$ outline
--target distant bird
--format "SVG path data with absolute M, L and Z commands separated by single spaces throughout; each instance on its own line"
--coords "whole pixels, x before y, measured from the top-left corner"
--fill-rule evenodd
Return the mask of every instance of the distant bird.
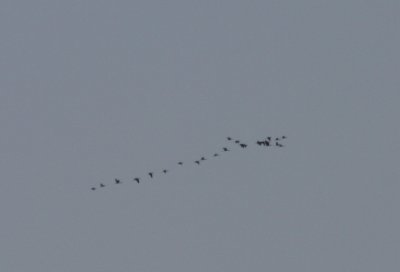
M 248 146 L 245 144 L 241 144 L 239 145 L 243 148 L 246 148 Z
M 200 165 L 200 161 L 196 160 L 195 163 L 199 165 Z
M 262 144 L 263 146 L 263 142 L 261 141 L 257 141 L 257 143 L 256 141 L 257 145 L 261 146 Z
M 227 137 L 227 140 L 230 141 L 233 139 L 231 137 Z
M 165 169 L 163 171 L 164 175 L 165 174 L 169 171 Z
M 223 149 L 224 152 L 229 151 L 229 149 L 225 147 Z
M 207 160 L 203 157 L 201 157 L 201 159 L 202 161 Z
M 281 139 L 286 139 L 287 137 L 286 136 L 282 136 Z
M 148 174 L 152 179 L 153 177 L 153 172 L 149 172 Z
M 122 182 L 118 179 L 115 179 L 115 184 L 120 184 Z
M 100 187 L 105 187 L 105 185 L 101 183 L 100 182 Z
M 270 146 L 270 142 L 266 140 L 262 143 L 266 146 Z
M 183 162 L 178 162 L 179 165 L 183 165 Z
M 135 179 L 134 177 L 134 181 L 136 181 L 139 185 L 140 181 L 140 178 L 136 177 Z
M 91 190 L 94 191 L 97 189 L 94 187 L 92 187 Z
M 241 142 L 238 140 L 236 140 L 235 143 L 237 143 L 237 144 Z
M 214 156 L 215 157 L 219 156 L 219 154 L 217 153 L 215 153 Z

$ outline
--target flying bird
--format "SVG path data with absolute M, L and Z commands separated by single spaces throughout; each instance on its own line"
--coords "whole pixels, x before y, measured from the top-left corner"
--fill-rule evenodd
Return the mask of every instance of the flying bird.
M 115 179 L 115 184 L 120 184 L 122 182 L 118 179 Z
M 241 142 L 238 140 L 236 140 L 235 143 L 237 143 L 237 144 Z
M 149 172 L 148 174 L 152 179 L 153 177 L 153 172 Z
M 229 151 L 229 149 L 225 147 L 224 146 L 223 151 L 227 152 L 225 151 Z
M 200 161 L 196 160 L 195 163 L 199 165 L 200 165 Z
M 163 171 L 164 175 L 165 174 L 169 171 L 165 169 Z
M 178 162 L 179 165 L 183 165 L 183 162 Z
M 136 178 L 138 177 L 134 178 L 134 182 L 135 180 L 139 185 L 140 181 L 140 178 Z
M 217 153 L 215 153 L 214 156 L 215 157 L 219 156 L 219 154 Z
M 105 187 L 105 185 L 101 183 L 100 182 L 100 187 Z
M 227 140 L 230 141 L 233 139 L 231 137 L 227 137 Z
M 94 187 L 92 187 L 91 190 L 94 191 L 97 189 Z
M 243 148 L 246 148 L 248 146 L 245 144 L 241 144 L 239 145 Z
M 203 157 L 201 157 L 201 159 L 202 161 L 207 160 Z

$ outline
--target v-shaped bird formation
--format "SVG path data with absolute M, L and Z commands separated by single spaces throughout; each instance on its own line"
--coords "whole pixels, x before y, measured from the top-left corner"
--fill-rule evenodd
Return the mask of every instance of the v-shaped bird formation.
M 255 141 L 255 144 L 261 147 L 276 147 L 281 148 L 285 146 L 280 142 L 288 138 L 286 136 L 274 137 L 269 136 L 264 139 Z M 229 143 L 239 147 L 239 148 L 244 149 L 248 147 L 248 145 L 240 140 L 235 140 L 231 137 L 226 137 L 226 139 Z M 191 164 L 195 164 L 199 166 L 208 159 L 204 156 L 201 156 L 200 158 L 191 162 L 184 163 L 183 161 L 179 161 L 176 163 L 180 166 Z M 229 152 L 234 149 L 231 147 L 229 148 L 225 146 L 220 149 L 220 152 L 216 152 L 212 155 L 210 155 L 210 158 L 214 158 L 221 157 L 222 153 Z M 90 190 L 95 191 L 106 187 L 105 183 L 100 183 L 97 187 L 95 186 L 91 187 Z M 151 179 L 157 178 L 156 177 L 155 171 L 150 171 L 146 174 Z M 135 177 L 131 180 L 139 185 L 142 180 L 142 177 Z M 113 183 L 110 184 L 114 185 L 119 185 L 123 183 L 119 178 L 115 178 Z M 165 175 L 170 171 L 168 169 L 164 169 L 159 173 Z

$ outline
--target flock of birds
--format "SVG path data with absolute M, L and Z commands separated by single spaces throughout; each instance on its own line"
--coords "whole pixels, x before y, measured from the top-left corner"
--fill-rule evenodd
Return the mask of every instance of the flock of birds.
M 274 138 L 269 136 L 262 140 L 256 141 L 257 146 L 274 147 L 284 147 L 284 145 L 280 142 L 288 137 L 285 136 L 277 137 Z M 244 149 L 248 147 L 248 145 L 244 143 L 239 140 L 235 140 L 231 137 L 226 137 L 227 141 L 235 144 Z M 100 183 L 98 187 L 91 187 L 92 192 L 97 190 L 97 189 L 106 187 L 105 183 Z M 202 161 L 208 160 L 204 156 L 199 159 L 194 161 L 193 163 L 200 165 Z M 142 181 L 142 177 L 136 177 L 132 179 L 132 181 L 137 183 L 139 184 Z M 122 184 L 121 180 L 115 177 L 113 185 L 117 185 Z M 150 179 L 154 179 L 155 172 L 151 171 L 146 174 L 148 175 Z M 227 152 L 232 151 L 227 147 L 223 147 L 220 152 Z M 163 169 L 161 173 L 166 174 L 170 171 L 167 169 Z M 214 153 L 211 157 L 216 157 L 220 156 L 220 153 Z M 184 162 L 180 161 L 177 163 L 179 166 L 183 166 Z

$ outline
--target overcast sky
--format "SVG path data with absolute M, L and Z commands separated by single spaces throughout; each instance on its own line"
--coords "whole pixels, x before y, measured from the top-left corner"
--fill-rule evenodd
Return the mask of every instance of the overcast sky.
M 6 272 L 110 272 L 169 272 L 272 271 L 277 272 L 400 271 L 399 163 L 400 159 L 400 79 L 400 4 L 399 0 L 276 1 L 203 0 L 137 1 L 73 0 L 1 0 L 0 5 L 0 270 Z M 254 142 L 265 137 L 287 135 L 283 148 L 258 147 Z M 245 150 L 226 142 L 226 135 L 249 144 Z M 210 157 L 225 146 L 232 150 L 216 158 Z M 208 158 L 198 166 L 193 162 L 202 156 Z M 136 176 L 143 178 L 140 184 L 131 181 Z M 114 178 L 120 178 L 123 184 L 113 185 Z M 103 182 L 107 187 L 91 192 Z M 145 175 L 154 170 L 154 180 Z M 171 170 L 162 175 L 163 168 Z

